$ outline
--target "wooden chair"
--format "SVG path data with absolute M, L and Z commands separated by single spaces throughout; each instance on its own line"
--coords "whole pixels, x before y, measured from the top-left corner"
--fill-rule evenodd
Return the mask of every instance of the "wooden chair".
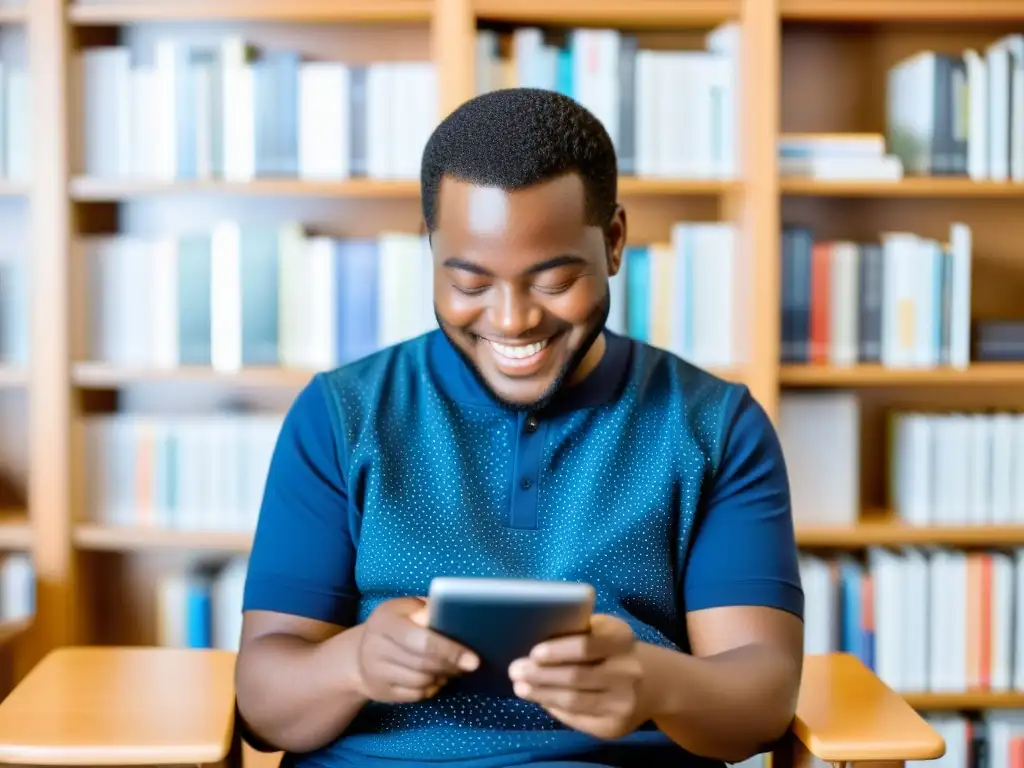
M 239 765 L 241 758 L 241 743 L 234 726 L 233 652 L 149 648 L 72 647 L 55 650 L 39 663 L 0 705 L 0 763 L 45 766 Z M 797 713 L 790 733 L 772 754 L 772 768 L 809 765 L 812 756 L 834 764 L 868 762 L 895 765 L 907 760 L 935 759 L 945 754 L 944 740 L 901 698 L 890 690 L 852 655 L 836 654 L 807 657 Z

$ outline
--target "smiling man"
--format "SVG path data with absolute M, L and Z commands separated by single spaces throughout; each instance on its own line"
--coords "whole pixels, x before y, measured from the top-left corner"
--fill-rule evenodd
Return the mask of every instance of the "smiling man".
M 619 269 L 627 233 L 626 213 L 618 203 L 615 152 L 601 123 L 571 99 L 543 90 L 511 88 L 470 100 L 439 125 L 425 149 L 422 170 L 423 210 L 434 256 L 434 300 L 439 329 L 312 379 L 287 414 L 271 466 L 248 571 L 237 677 L 238 711 L 254 742 L 285 751 L 289 766 L 455 766 L 462 768 L 523 765 L 690 766 L 735 762 L 763 750 L 784 733 L 792 718 L 802 664 L 803 604 L 784 460 L 772 424 L 748 392 L 665 352 L 608 332 L 609 280 Z M 450 681 L 478 666 L 474 654 L 423 627 L 423 599 L 434 576 L 552 578 L 590 582 L 597 591 L 596 614 L 589 633 L 545 643 L 509 668 L 515 697 L 487 697 L 461 692 Z

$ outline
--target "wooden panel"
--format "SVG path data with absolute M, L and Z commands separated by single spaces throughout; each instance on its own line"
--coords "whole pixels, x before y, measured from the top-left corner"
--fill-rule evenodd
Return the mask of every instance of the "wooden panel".
M 358 0 L 250 0 L 243 2 L 228 0 L 217 2 L 154 0 L 141 2 L 120 0 L 84 0 L 69 6 L 68 19 L 77 24 L 118 24 L 144 21 L 186 19 L 218 20 L 337 21 L 363 23 L 428 21 L 432 10 L 431 0 L 375 0 L 369 3 Z
M 30 349 L 31 396 L 28 400 L 30 482 L 28 497 L 33 526 L 37 613 L 26 641 L 18 646 L 15 675 L 20 678 L 48 649 L 74 641 L 79 605 L 75 602 L 76 573 L 70 538 L 70 484 L 75 458 L 71 455 L 70 430 L 72 404 L 68 376 L 69 361 L 67 256 L 72 222 L 66 192 L 70 169 L 67 133 L 69 114 L 67 71 L 69 44 L 61 0 L 35 0 L 31 3 L 28 30 L 28 57 L 31 79 L 32 197 L 29 220 L 32 249 Z
M 522 24 L 554 24 L 568 26 L 610 26 L 625 28 L 713 25 L 739 16 L 741 4 L 740 0 L 639 0 L 561 0 L 557 2 L 546 0 L 474 0 L 473 7 L 478 18 Z
M 1000 19 L 1011 20 L 1024 20 L 1024 6 L 1017 0 L 780 0 L 782 17 L 788 19 L 804 19 L 840 21 L 855 20 L 955 20 L 970 21 Z
M 897 695 L 888 688 L 854 656 L 846 653 L 816 656 L 808 656 L 805 660 L 793 732 L 814 756 L 828 762 L 848 762 L 934 759 L 943 756 L 945 746 L 940 736 Z
M 233 654 L 228 652 L 181 650 L 74 648 L 61 648 L 48 655 L 0 706 L 0 760 L 7 763 L 45 765 L 161 765 L 218 763 L 229 753 L 234 720 Z
M 781 128 L 783 132 L 883 132 L 885 124 L 884 117 L 887 70 L 902 59 L 926 49 L 942 52 L 959 52 L 968 47 L 982 48 L 1000 36 L 1017 30 L 1013 25 L 988 24 L 971 26 L 910 24 L 885 26 L 804 24 L 784 25 L 781 61 Z M 973 3 L 959 3 L 966 7 Z

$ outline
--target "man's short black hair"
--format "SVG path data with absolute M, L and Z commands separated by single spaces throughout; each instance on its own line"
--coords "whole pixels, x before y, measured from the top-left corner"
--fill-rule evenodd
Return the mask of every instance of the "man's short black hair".
M 426 144 L 421 167 L 421 195 L 424 219 L 428 233 L 436 228 L 437 198 L 442 177 L 446 176 L 469 183 L 515 191 L 570 173 L 580 175 L 585 191 L 587 224 L 604 227 L 610 223 L 617 204 L 617 160 L 610 136 L 597 118 L 573 99 L 553 91 L 533 88 L 513 88 L 489 92 L 465 102 L 439 124 Z

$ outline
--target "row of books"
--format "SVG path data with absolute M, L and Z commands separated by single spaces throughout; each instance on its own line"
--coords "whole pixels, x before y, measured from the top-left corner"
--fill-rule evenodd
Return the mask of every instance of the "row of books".
M 255 49 L 242 38 L 233 36 L 213 45 L 168 39 L 156 41 L 153 63 L 135 60 L 130 46 L 87 47 L 79 55 L 82 85 L 82 155 L 84 173 L 101 178 L 133 178 L 168 181 L 179 179 L 221 179 L 241 183 L 259 178 L 341 179 L 345 178 L 418 179 L 422 151 L 437 121 L 438 96 L 433 62 L 385 62 L 354 66 L 334 61 L 304 60 L 297 50 Z
M 161 574 L 156 585 L 156 645 L 168 647 L 193 648 L 216 648 L 237 651 L 241 634 L 242 606 L 247 563 L 247 557 L 235 557 L 222 564 L 172 571 Z
M 501 59 L 497 34 L 489 29 L 477 32 L 476 60 L 478 93 L 516 86 L 543 88 L 571 96 L 594 113 L 607 130 L 615 145 L 622 174 L 656 177 L 691 178 L 732 178 L 737 172 L 737 114 L 739 26 L 733 22 L 712 30 L 705 39 L 706 50 L 684 51 L 647 50 L 639 48 L 637 36 L 612 29 L 569 29 L 562 44 L 537 27 L 522 27 L 513 32 L 510 58 Z
M 324 236 L 308 236 L 298 225 L 252 226 L 226 220 L 209 232 L 151 239 L 123 236 L 83 240 L 85 263 L 89 265 L 92 284 L 85 302 L 90 336 L 88 358 L 118 365 L 167 369 L 182 365 L 210 366 L 219 371 L 232 371 L 244 366 L 279 366 L 317 370 L 343 364 L 437 326 L 432 303 L 433 267 L 428 243 L 419 235 L 394 233 L 375 239 L 340 239 Z
M 614 279 L 612 303 L 626 313 L 616 317 L 616 324 L 625 326 L 626 335 L 674 353 L 701 366 L 725 368 L 740 364 L 742 355 L 741 339 L 745 331 L 738 315 L 744 305 L 740 288 L 743 272 L 738 263 L 736 231 L 730 223 L 679 223 L 672 228 L 670 242 L 627 248 L 622 270 Z
M 26 182 L 30 179 L 31 155 L 30 104 L 29 100 L 30 88 L 29 73 L 24 66 L 0 59 L 0 180 L 16 182 Z
M 865 564 L 847 555 L 833 559 L 801 554 L 800 568 L 805 597 L 805 651 L 810 654 L 846 652 L 856 655 L 886 684 L 898 692 L 939 693 L 1024 691 L 1024 550 L 987 552 L 907 548 L 896 550 L 869 548 Z
M 783 362 L 849 366 L 861 363 L 879 363 L 892 367 L 966 366 L 970 363 L 972 232 L 968 224 L 952 223 L 946 243 L 909 232 L 885 232 L 877 243 L 816 240 L 812 229 L 801 226 L 784 226 L 781 243 L 781 355 Z
M 847 180 L 898 181 L 904 177 L 904 166 L 900 157 L 887 151 L 886 138 L 882 134 L 858 133 L 814 133 L 810 134 L 787 134 L 780 137 L 778 144 L 778 170 L 780 177 L 799 177 L 827 181 Z
M 1024 414 L 1005 412 L 971 413 L 936 413 L 896 412 L 891 415 L 890 476 L 892 506 L 901 518 L 914 525 L 975 525 L 1024 523 Z
M 81 242 L 91 278 L 83 306 L 88 320 L 88 359 L 127 367 L 172 368 L 182 365 L 202 365 L 225 371 L 261 365 L 320 370 L 343 364 L 436 327 L 433 300 L 434 269 L 429 244 L 420 235 L 390 234 L 374 239 L 344 239 L 308 234 L 298 225 L 254 227 L 226 220 L 211 232 L 151 239 L 132 236 L 89 238 Z M 623 269 L 612 280 L 612 311 L 608 326 L 709 367 L 737 364 L 737 275 L 734 228 L 730 223 L 677 223 L 667 243 L 627 248 Z
M 971 48 L 956 54 L 926 50 L 907 57 L 890 68 L 887 83 L 886 130 L 890 151 L 900 157 L 908 174 L 966 176 L 975 180 L 1024 181 L 1024 34 L 1014 33 L 998 39 L 983 50 Z
M 906 761 L 906 767 L 914 768 L 1016 768 L 1024 763 L 1024 710 L 988 710 L 973 715 L 945 712 L 924 714 L 925 720 L 945 740 L 946 752 L 941 758 L 928 761 Z
M 87 417 L 83 423 L 86 508 L 90 521 L 112 526 L 197 531 L 254 531 L 267 475 L 283 416 L 277 413 L 221 413 L 191 416 L 145 415 L 122 412 Z

